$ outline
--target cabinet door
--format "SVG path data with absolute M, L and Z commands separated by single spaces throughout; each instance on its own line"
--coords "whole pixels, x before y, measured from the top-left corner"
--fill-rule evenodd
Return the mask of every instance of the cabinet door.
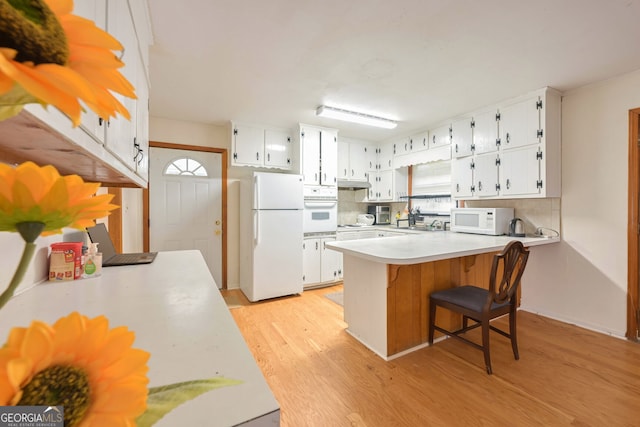
M 148 102 L 136 102 L 137 108 L 136 119 L 137 117 L 135 142 L 134 147 L 136 151 L 134 157 L 136 172 L 139 176 L 148 181 L 149 147 L 149 119 Z M 144 100 L 148 99 L 148 90 L 147 73 L 139 72 L 137 77 L 136 92 L 138 99 Z M 140 56 L 139 59 L 139 71 L 144 65 Z
M 351 172 L 350 161 L 350 153 L 351 143 L 340 140 L 338 142 L 338 152 L 337 156 L 338 168 L 338 178 L 342 180 L 348 180 Z
M 486 153 L 488 154 L 478 155 L 475 156 L 473 172 L 474 179 L 475 195 L 481 197 L 494 196 L 498 194 L 498 170 L 499 158 L 497 153 Z
M 500 191 L 501 195 L 540 195 L 542 183 L 540 180 L 540 159 L 541 155 L 537 145 L 510 150 L 506 150 L 501 153 L 499 173 L 500 177 Z
M 384 171 L 380 171 L 378 175 L 378 185 L 377 192 L 378 200 L 383 201 L 389 201 L 393 200 L 393 194 L 394 196 L 393 187 L 393 170 L 386 170 Z
M 397 140 L 393 143 L 393 156 L 401 156 L 405 154 L 409 154 L 412 150 L 412 139 L 409 137 L 405 137 Z
M 370 185 L 367 191 L 367 196 L 366 201 L 374 201 L 378 199 L 378 177 L 379 171 L 368 171 L 367 179 Z
M 429 148 L 434 147 L 439 147 L 451 144 L 451 125 L 445 125 L 429 131 Z
M 490 111 L 476 115 L 474 118 L 473 139 L 474 153 L 479 154 L 497 151 L 499 147 L 498 136 L 498 128 L 497 111 Z
M 351 142 L 349 145 L 349 161 L 350 169 L 348 179 L 358 181 L 366 181 L 367 177 L 368 164 L 367 161 L 367 153 L 368 147 L 364 143 L 356 142 Z
M 410 146 L 412 152 L 416 152 L 426 150 L 429 148 L 429 133 L 426 131 L 414 135 L 410 137 Z
M 137 75 L 140 59 L 134 24 L 129 9 L 127 0 L 109 0 L 107 11 L 107 31 L 121 42 L 124 48 L 122 59 L 125 64 L 120 70 L 124 77 L 134 85 L 137 81 Z M 120 116 L 110 119 L 107 124 L 106 137 L 106 148 L 120 159 L 127 166 L 135 171 L 135 163 L 134 159 L 137 152 L 134 143 L 137 107 L 136 100 L 114 93 L 114 97 L 119 100 L 132 116 L 130 120 Z
M 451 126 L 451 135 L 452 153 L 455 158 L 465 157 L 473 154 L 472 147 L 472 138 L 473 120 L 469 118 L 463 119 L 453 122 Z
M 338 280 L 339 276 L 340 263 L 339 256 L 339 252 L 334 251 L 326 248 L 325 244 L 336 240 L 334 237 L 321 238 L 321 282 L 329 282 Z
M 321 158 L 321 172 L 320 185 L 335 186 L 337 183 L 338 170 L 337 159 L 337 134 L 335 131 L 323 130 L 321 132 Z
M 260 166 L 263 164 L 262 159 L 264 144 L 264 129 L 248 125 L 235 124 L 233 131 L 233 145 L 232 164 L 248 166 Z
M 78 1 L 74 3 L 73 14 L 92 20 L 97 26 L 103 30 L 107 30 L 106 25 L 106 0 L 95 0 L 91 1 Z M 105 143 L 105 138 L 106 122 L 98 117 L 98 115 L 89 108 L 85 108 L 82 114 L 82 120 L 81 127 L 97 139 L 101 143 Z M 147 99 L 141 97 L 139 91 L 137 84 L 136 87 L 136 92 L 139 99 Z
M 314 238 L 316 239 L 303 239 L 303 286 L 320 282 L 321 275 L 320 254 L 320 239 Z
M 474 162 L 472 157 L 468 157 L 464 158 L 451 160 L 451 167 L 452 197 L 456 198 L 473 197 L 473 182 Z
M 512 148 L 539 143 L 541 136 L 539 133 L 540 129 L 540 110 L 537 96 L 505 107 L 500 110 L 500 120 L 499 125 L 501 146 L 502 150 Z
M 393 169 L 394 147 L 394 143 L 387 143 L 385 144 L 381 144 L 378 149 L 378 170 L 380 171 Z
M 302 172 L 304 177 L 304 184 L 316 185 L 320 185 L 320 130 L 312 128 L 302 128 L 300 137 L 303 162 Z M 337 154 L 337 147 L 336 149 L 336 156 Z
M 292 140 L 291 135 L 285 131 L 265 130 L 264 137 L 264 150 L 265 154 L 264 162 L 265 166 L 281 168 L 282 169 L 291 169 L 291 162 Z
M 366 151 L 366 171 L 373 171 L 377 170 L 378 159 L 378 147 L 374 145 L 366 145 L 365 149 Z

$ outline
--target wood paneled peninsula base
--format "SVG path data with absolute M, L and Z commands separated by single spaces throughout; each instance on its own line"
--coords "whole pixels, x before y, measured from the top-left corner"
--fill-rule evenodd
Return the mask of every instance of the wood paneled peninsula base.
M 344 319 L 349 333 L 382 358 L 389 360 L 428 345 L 427 340 L 429 316 L 428 297 L 431 292 L 467 284 L 487 287 L 493 255 L 514 239 L 520 240 L 527 246 L 535 246 L 560 242 L 558 238 L 514 238 L 506 236 L 485 236 L 448 232 L 423 232 L 419 234 L 327 243 L 326 247 L 343 253 L 344 296 Z M 448 328 L 460 322 L 454 314 L 448 319 L 444 313 L 438 316 L 438 322 Z

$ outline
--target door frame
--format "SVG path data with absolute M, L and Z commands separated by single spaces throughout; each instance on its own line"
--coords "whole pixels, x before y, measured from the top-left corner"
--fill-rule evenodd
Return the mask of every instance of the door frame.
M 188 151 L 195 151 L 215 153 L 220 154 L 222 158 L 221 160 L 222 166 L 221 170 L 222 192 L 221 200 L 222 230 L 222 284 L 220 284 L 222 289 L 227 289 L 227 192 L 228 149 L 219 148 L 190 145 L 153 141 L 149 141 L 149 147 L 174 149 Z M 152 182 L 149 182 L 147 188 L 143 189 L 143 243 L 145 251 L 149 251 L 149 188 Z
M 628 249 L 628 282 L 627 315 L 627 328 L 626 337 L 631 340 L 638 341 L 640 318 L 639 300 L 640 282 L 639 248 L 640 240 L 640 209 L 639 205 L 640 179 L 640 108 L 629 110 L 629 142 L 628 171 L 628 225 L 627 229 Z

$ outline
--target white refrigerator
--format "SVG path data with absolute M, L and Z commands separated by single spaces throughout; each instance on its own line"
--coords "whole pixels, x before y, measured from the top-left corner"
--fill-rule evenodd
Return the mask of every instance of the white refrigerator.
M 299 175 L 259 172 L 254 172 L 250 179 L 241 181 L 240 214 L 240 288 L 251 302 L 303 292 L 302 248 L 303 244 L 303 177 Z

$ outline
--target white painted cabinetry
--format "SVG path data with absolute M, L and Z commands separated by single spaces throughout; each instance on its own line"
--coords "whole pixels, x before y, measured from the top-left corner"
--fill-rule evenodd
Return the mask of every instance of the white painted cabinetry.
M 244 166 L 274 168 L 288 170 L 292 169 L 292 139 L 290 131 L 279 129 L 270 129 L 260 126 L 242 123 L 232 123 L 232 145 L 231 166 Z
M 452 160 L 452 194 L 454 198 L 520 198 L 559 197 L 561 192 L 560 174 L 561 114 L 561 96 L 556 90 L 545 88 L 537 91 L 497 105 L 476 115 L 474 119 L 475 124 L 472 133 L 472 155 Z
M 376 147 L 363 141 L 340 138 L 338 142 L 338 155 L 337 159 L 338 165 L 338 179 L 342 181 L 367 181 L 367 175 L 370 165 L 370 159 L 369 152 L 373 151 L 374 164 Z
M 473 154 L 472 143 L 473 145 L 472 133 L 474 124 L 472 118 L 462 118 L 451 123 L 451 134 L 452 156 L 455 158 L 465 157 Z
M 106 185 L 146 187 L 148 180 L 147 156 L 148 152 L 148 63 L 148 42 L 150 38 L 149 16 L 146 2 L 130 2 L 126 0 L 91 0 L 74 3 L 73 14 L 89 19 L 99 27 L 111 33 L 124 47 L 123 52 L 114 54 L 121 55 L 124 65 L 120 71 L 135 88 L 137 99 L 130 99 L 114 93 L 115 97 L 126 107 L 131 116 L 131 120 L 118 116 L 107 122 L 88 109 L 82 114 L 80 126 L 74 128 L 68 117 L 52 106 L 46 109 L 36 104 L 27 105 L 18 116 L 0 122 L 0 145 L 15 154 L 12 158 L 15 162 L 30 160 L 42 164 L 53 164 L 61 174 L 76 174 L 88 181 L 97 181 Z
M 302 173 L 304 177 L 304 185 L 336 186 L 338 175 L 338 153 L 337 130 L 322 128 L 301 124 L 299 131 L 300 146 L 302 161 Z
M 341 260 L 340 253 L 326 248 L 326 242 L 336 241 L 336 237 L 314 237 L 312 238 L 305 238 L 303 242 L 303 287 L 313 287 L 337 281 L 341 279 L 341 271 L 340 266 Z
M 446 146 L 451 144 L 451 132 L 452 132 L 450 124 L 446 124 L 435 128 L 429 131 L 429 148 L 434 148 L 439 147 Z

